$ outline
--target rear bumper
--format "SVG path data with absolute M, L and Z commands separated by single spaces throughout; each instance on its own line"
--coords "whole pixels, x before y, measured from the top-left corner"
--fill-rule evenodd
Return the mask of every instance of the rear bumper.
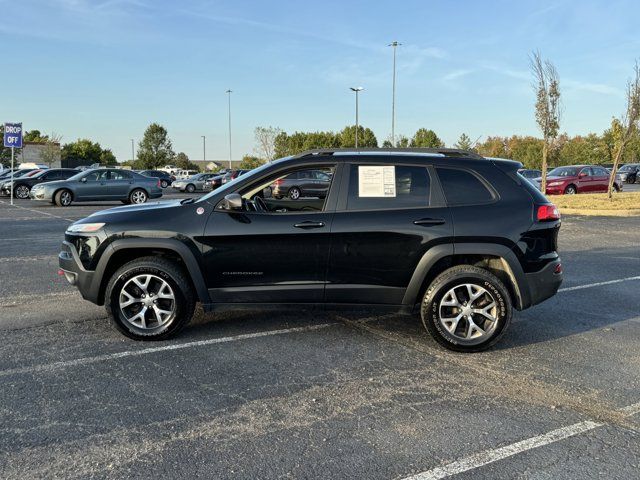
M 556 259 L 537 272 L 525 274 L 530 294 L 530 301 L 528 307 L 538 304 L 551 297 L 556 294 L 563 280 L 563 276 L 562 272 L 556 273 L 558 267 L 561 263 L 560 259 Z
M 62 246 L 62 250 L 59 254 L 59 266 L 68 282 L 72 285 L 76 286 L 80 292 L 83 298 L 97 304 L 100 285 L 94 271 L 85 270 L 82 264 L 77 251 L 73 244 L 67 241 L 63 241 Z

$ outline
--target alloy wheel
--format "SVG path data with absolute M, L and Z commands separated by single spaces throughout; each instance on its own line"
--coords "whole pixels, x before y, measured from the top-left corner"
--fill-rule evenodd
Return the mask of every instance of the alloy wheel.
M 67 206 L 70 205 L 72 199 L 71 196 L 70 192 L 66 191 L 63 191 L 60 196 L 60 202 L 63 206 Z
M 15 191 L 15 196 L 20 199 L 25 199 L 29 197 L 29 188 L 23 185 L 20 186 L 19 185 Z
M 445 330 L 460 343 L 475 343 L 492 335 L 498 323 L 498 306 L 493 295 L 485 288 L 476 284 L 467 283 L 457 285 L 447 291 L 440 301 L 438 312 L 438 321 Z
M 174 291 L 167 282 L 158 276 L 150 274 L 140 274 L 129 279 L 121 289 L 119 297 L 119 307 L 125 321 L 135 328 L 148 331 L 161 329 L 174 318 L 176 310 L 176 303 Z
M 137 204 L 145 203 L 146 201 L 146 193 L 141 190 L 137 190 L 136 192 L 135 190 L 131 196 L 132 203 Z
M 289 192 L 289 198 L 295 200 L 299 199 L 300 197 L 300 190 L 294 187 Z

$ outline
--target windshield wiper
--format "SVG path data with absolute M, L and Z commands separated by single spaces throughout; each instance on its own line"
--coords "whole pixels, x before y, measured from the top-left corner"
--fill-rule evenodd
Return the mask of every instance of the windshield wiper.
M 193 203 L 194 201 L 194 199 L 192 198 L 187 198 L 180 201 L 180 203 L 181 205 Z

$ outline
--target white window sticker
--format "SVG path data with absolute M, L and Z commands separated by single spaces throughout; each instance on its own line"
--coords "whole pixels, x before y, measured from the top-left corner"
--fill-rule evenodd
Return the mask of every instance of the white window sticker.
M 359 188 L 359 197 L 396 197 L 395 166 L 358 166 Z

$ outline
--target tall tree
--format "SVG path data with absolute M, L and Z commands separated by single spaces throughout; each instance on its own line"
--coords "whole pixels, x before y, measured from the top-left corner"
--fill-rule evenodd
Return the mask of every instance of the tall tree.
M 61 154 L 62 159 L 79 159 L 85 164 L 100 164 L 102 152 L 103 151 L 99 143 L 86 139 L 78 139 L 77 141 L 66 144 L 62 147 Z
M 137 156 L 138 159 L 145 169 L 153 169 L 174 162 L 175 154 L 172 148 L 172 143 L 168 136 L 167 130 L 162 126 L 156 123 L 152 123 L 146 130 L 144 134 L 143 139 L 139 142 Z
M 542 193 L 546 191 L 546 184 L 548 160 L 549 153 L 558 134 L 560 126 L 561 107 L 560 102 L 560 86 L 558 73 L 554 65 L 548 60 L 543 60 L 540 52 L 537 51 L 532 53 L 530 60 L 530 66 L 534 80 L 533 87 L 536 94 L 535 111 L 535 118 L 544 140 L 542 154 L 541 170 L 542 170 L 541 189 Z
M 50 167 L 56 162 L 61 159 L 60 142 L 63 136 L 53 133 L 50 135 L 40 136 L 38 131 L 38 136 L 41 140 L 39 142 L 44 144 L 41 156 L 42 161 Z
M 200 170 L 199 165 L 191 161 L 187 155 L 183 152 L 179 152 L 175 157 L 173 162 L 179 169 L 188 170 Z
M 454 145 L 454 147 L 461 150 L 465 150 L 470 151 L 475 150 L 475 143 L 471 139 L 466 133 L 462 133 L 459 138 L 457 142 Z
M 396 136 L 396 141 L 395 148 L 408 148 L 410 144 L 410 142 L 409 138 L 404 135 L 400 134 Z
M 26 142 L 32 142 L 43 143 L 50 138 L 49 137 L 48 135 L 42 135 L 40 131 L 36 129 L 28 131 L 24 134 L 23 140 Z
M 100 156 L 100 164 L 104 166 L 113 166 L 117 164 L 117 160 L 115 156 L 110 149 L 103 149 Z
M 241 169 L 253 169 L 258 167 L 264 164 L 265 160 L 257 156 L 245 155 L 243 157 L 239 167 Z
M 637 61 L 634 68 L 634 77 L 628 81 L 626 96 L 627 103 L 625 112 L 618 121 L 618 128 L 614 128 L 614 137 L 617 141 L 617 148 L 612 171 L 610 177 L 608 189 L 608 195 L 611 200 L 615 178 L 620 161 L 623 157 L 627 146 L 637 132 L 638 126 L 638 122 L 640 119 L 640 66 Z
M 255 127 L 254 133 L 256 144 L 255 150 L 259 157 L 263 158 L 270 162 L 276 157 L 276 140 L 283 131 L 279 128 L 268 126 L 270 127 Z
M 377 148 L 378 146 L 377 138 L 371 129 L 358 125 L 358 148 Z M 345 148 L 355 148 L 355 134 L 356 128 L 354 124 L 353 126 L 347 126 L 338 134 L 340 138 L 340 147 Z
M 423 128 L 419 128 L 411 139 L 410 147 L 414 147 L 431 148 L 437 148 L 445 146 L 440 138 L 436 134 L 433 130 Z

